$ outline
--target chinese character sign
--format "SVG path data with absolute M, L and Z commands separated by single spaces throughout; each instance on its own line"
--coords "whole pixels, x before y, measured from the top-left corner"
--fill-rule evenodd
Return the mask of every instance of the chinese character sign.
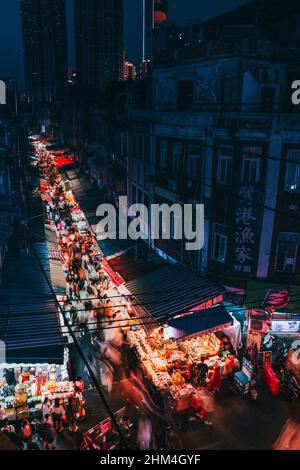
M 234 270 L 243 273 L 251 273 L 253 268 L 253 263 L 255 255 L 256 245 L 257 241 L 255 227 L 257 226 L 258 218 L 258 214 L 255 205 L 255 194 L 257 191 L 251 186 L 242 186 L 239 191 L 239 195 L 241 198 L 235 213 L 235 218 L 236 228 L 235 233 Z

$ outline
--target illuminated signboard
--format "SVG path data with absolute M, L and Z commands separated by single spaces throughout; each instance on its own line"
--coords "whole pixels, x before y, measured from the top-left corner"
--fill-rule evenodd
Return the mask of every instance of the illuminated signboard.
M 279 333 L 283 332 L 288 333 L 298 333 L 300 328 L 300 321 L 279 320 L 278 320 L 273 320 L 271 329 L 273 332 L 277 332 Z

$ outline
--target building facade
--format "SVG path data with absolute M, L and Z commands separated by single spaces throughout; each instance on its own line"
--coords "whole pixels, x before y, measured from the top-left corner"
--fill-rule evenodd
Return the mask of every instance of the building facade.
M 123 0 L 74 0 L 75 43 L 77 83 L 81 88 L 98 91 L 103 91 L 108 82 L 121 79 L 122 73 L 123 30 Z
M 183 36 L 191 39 L 179 42 L 155 65 L 151 80 L 133 87 L 117 98 L 114 119 L 108 120 L 104 117 L 98 121 L 98 139 L 105 144 L 107 167 L 127 163 L 127 192 L 129 204 L 142 203 L 147 206 L 153 203 L 203 203 L 205 207 L 205 247 L 195 252 L 185 250 L 185 241 L 176 240 L 176 216 L 172 217 L 171 240 L 151 240 L 151 228 L 148 233 L 148 245 L 169 261 L 183 264 L 193 271 L 210 275 L 227 285 L 239 286 L 242 281 L 264 280 L 274 282 L 298 283 L 300 279 L 300 195 L 299 191 L 300 145 L 300 109 L 291 104 L 291 83 L 300 73 L 296 60 L 300 44 L 299 40 L 292 43 L 291 37 L 299 39 L 299 12 L 293 10 L 293 2 L 288 2 L 285 10 L 274 11 L 268 7 L 257 15 L 256 8 L 247 5 L 211 21 L 188 27 Z M 123 146 L 110 151 L 110 141 L 123 141 Z M 256 16 L 262 19 L 261 25 L 254 23 Z M 253 26 L 248 23 L 253 17 Z
M 34 103 L 50 103 L 62 99 L 67 81 L 67 73 L 68 69 L 67 64 L 67 35 L 66 12 L 65 0 L 20 0 L 20 4 L 22 27 L 26 89 L 30 101 Z
M 168 15 L 168 0 L 143 0 L 143 60 L 152 60 L 153 50 L 153 31 L 158 28 L 167 21 Z

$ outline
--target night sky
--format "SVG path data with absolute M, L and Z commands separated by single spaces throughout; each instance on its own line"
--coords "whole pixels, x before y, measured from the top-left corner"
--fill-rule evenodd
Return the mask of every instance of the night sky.
M 18 0 L 0 0 L 0 75 L 15 76 L 23 83 L 23 66 L 21 30 Z M 170 10 L 169 20 L 175 20 L 180 23 L 184 23 L 191 19 L 204 19 L 236 6 L 245 2 L 244 0 L 169 0 Z M 138 63 L 142 53 L 142 0 L 124 0 L 125 12 L 125 45 L 128 59 Z M 66 0 L 68 5 L 69 43 L 69 59 L 70 65 L 74 65 L 73 36 L 72 13 L 72 0 Z

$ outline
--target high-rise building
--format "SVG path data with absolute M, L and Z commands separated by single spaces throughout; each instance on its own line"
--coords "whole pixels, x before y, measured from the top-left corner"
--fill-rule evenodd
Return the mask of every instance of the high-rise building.
M 140 63 L 140 67 L 139 71 L 140 73 L 139 75 L 140 79 L 144 79 L 148 78 L 150 72 L 151 64 L 149 59 L 143 59 Z
M 74 0 L 75 41 L 77 81 L 78 85 L 86 89 L 91 89 L 100 91 L 104 89 L 106 84 L 121 78 L 122 70 L 123 30 L 123 0 Z
M 36 102 L 52 102 L 62 98 L 67 81 L 67 35 L 66 12 L 65 0 L 20 0 L 20 6 L 23 35 L 23 44 L 26 88 L 30 100 Z
M 167 21 L 168 11 L 168 0 L 143 0 L 143 60 L 152 59 L 153 33 L 153 29 L 157 28 Z
M 126 53 L 127 52 L 123 51 L 122 70 L 122 72 L 121 79 L 127 81 L 136 80 L 137 76 L 136 65 L 126 59 Z

